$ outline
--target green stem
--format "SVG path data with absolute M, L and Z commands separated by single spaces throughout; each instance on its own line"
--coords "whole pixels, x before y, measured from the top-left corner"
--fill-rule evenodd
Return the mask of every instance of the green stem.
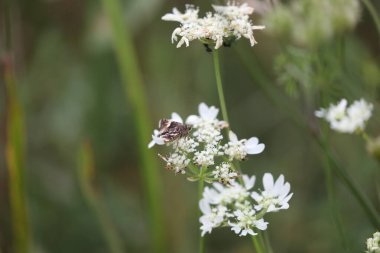
M 377 11 L 373 5 L 370 0 L 362 0 L 362 1 L 368 10 L 376 26 L 377 30 L 380 36 L 380 19 Z
M 332 215 L 332 217 L 338 231 L 342 244 L 343 247 L 347 252 L 348 248 L 348 241 L 345 234 L 342 223 L 341 218 L 336 201 L 336 196 L 334 186 L 334 177 L 333 179 L 331 164 L 325 152 L 324 154 L 325 159 L 325 163 L 324 170 L 326 179 L 326 189 L 327 191 L 330 208 Z M 327 144 L 328 146 L 327 141 L 323 142 L 326 148 Z
M 264 253 L 264 251 L 261 243 L 258 238 L 258 236 L 252 236 L 251 239 L 252 237 L 252 241 L 254 246 L 256 250 L 256 253 Z
M 114 47 L 127 100 L 130 104 L 134 113 L 134 120 L 138 149 L 140 157 L 140 166 L 142 179 L 148 205 L 147 210 L 151 227 L 151 234 L 153 242 L 153 247 L 151 251 L 159 253 L 167 252 L 163 216 L 163 205 L 159 172 L 156 160 L 153 151 L 147 149 L 147 145 L 150 140 L 150 128 L 151 124 L 147 107 L 147 102 L 143 85 L 142 76 L 129 29 L 124 23 L 123 9 L 120 0 L 102 0 L 107 16 L 110 21 L 113 37 Z
M 357 200 L 370 221 L 376 230 L 380 230 L 380 220 L 378 215 L 375 209 L 365 196 L 359 189 L 354 182 L 346 172 L 340 165 L 334 157 L 331 152 L 328 145 L 325 145 L 322 140 L 318 139 L 316 140 L 325 153 L 329 162 L 335 170 L 335 172 L 345 185 L 349 189 L 353 195 Z
M 224 95 L 222 82 L 220 68 L 220 63 L 219 59 L 218 50 L 213 50 L 213 56 L 215 75 L 216 81 L 219 99 L 222 113 L 223 119 L 225 122 L 229 123 L 227 110 L 226 108 L 226 104 Z
M 202 166 L 200 169 L 198 185 L 198 205 L 199 203 L 199 202 L 202 198 L 202 196 L 204 188 L 204 182 L 203 175 L 204 169 Z M 199 237 L 199 253 L 203 253 L 205 252 L 204 241 L 204 237 L 203 237 L 200 232 Z M 201 216 L 202 215 L 200 211 L 199 212 L 199 216 Z
M 268 233 L 267 231 L 263 231 L 263 236 L 266 247 L 268 253 L 273 253 L 273 250 L 271 246 L 269 238 Z

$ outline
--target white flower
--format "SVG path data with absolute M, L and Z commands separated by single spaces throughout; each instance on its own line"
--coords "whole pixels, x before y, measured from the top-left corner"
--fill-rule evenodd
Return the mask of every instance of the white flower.
M 236 219 L 237 219 L 237 223 L 228 222 L 234 232 L 240 236 L 245 236 L 248 234 L 252 235 L 256 235 L 258 234 L 253 231 L 253 228 L 257 228 L 261 230 L 266 230 L 267 228 L 267 224 L 269 224 L 262 219 L 257 220 L 257 219 L 255 215 L 256 213 L 254 209 L 247 208 L 243 210 L 237 210 L 233 213 Z
M 173 21 L 183 23 L 189 23 L 194 22 L 198 19 L 198 15 L 199 9 L 191 5 L 186 5 L 186 8 L 185 13 L 181 13 L 177 8 L 173 8 L 173 13 L 169 13 L 164 15 L 162 18 L 162 20 L 167 21 Z
M 372 238 L 367 239 L 367 253 L 380 253 L 380 232 L 375 232 Z
M 255 176 L 250 177 L 246 175 L 242 175 L 242 184 L 234 181 L 228 186 L 224 186 L 219 183 L 214 183 L 212 188 L 205 187 L 202 198 L 199 203 L 203 215 L 200 219 L 201 224 L 202 236 L 206 233 L 211 233 L 212 229 L 223 226 L 228 226 L 237 234 L 241 236 L 252 235 L 256 235 L 256 230 L 263 230 L 267 229 L 267 223 L 263 218 L 267 210 L 256 212 L 254 200 L 251 196 L 252 192 L 249 191 L 253 188 L 255 181 Z
M 223 121 L 218 121 L 217 116 L 219 111 L 216 107 L 212 106 L 208 107 L 205 103 L 201 103 L 198 108 L 199 115 L 190 115 L 186 120 L 186 124 L 192 125 L 194 129 L 193 136 L 197 141 L 202 143 L 206 143 L 207 148 L 213 149 L 219 146 L 219 142 L 223 139 L 221 132 L 221 128 L 225 127 L 226 123 Z M 216 155 L 221 147 L 217 148 L 217 152 L 214 152 Z M 212 153 L 210 151 L 207 153 Z
M 206 200 L 202 199 L 199 204 L 200 209 L 203 214 L 200 218 L 199 221 L 200 221 L 202 225 L 201 227 L 202 233 L 201 235 L 203 236 L 207 233 L 211 233 L 212 229 L 221 225 L 221 224 L 224 220 L 224 218 L 227 208 L 223 206 L 218 206 L 214 208 L 211 209 L 210 204 Z
M 185 172 L 186 167 L 187 167 L 191 160 L 184 154 L 179 152 L 175 153 L 172 153 L 169 157 L 164 159 L 167 163 L 166 167 L 169 169 L 173 170 L 177 173 L 179 173 L 184 174 Z
M 229 156 L 231 160 L 235 159 L 239 160 L 243 160 L 247 155 L 248 154 L 257 154 L 261 153 L 265 149 L 265 145 L 261 143 L 260 145 L 259 142 L 258 138 L 254 137 L 251 138 L 247 140 L 246 139 L 238 140 L 237 135 L 231 131 L 229 131 L 229 137 L 230 141 L 224 146 L 224 150 L 225 154 Z
M 366 121 L 368 121 L 372 115 L 373 105 L 368 103 L 363 99 L 361 99 L 357 101 L 354 101 L 352 105 L 347 109 L 347 114 L 356 127 L 357 129 L 364 130 Z
M 148 148 L 152 148 L 155 144 L 160 145 L 164 145 L 165 143 L 164 139 L 158 136 L 159 135 L 159 131 L 155 129 L 152 136 L 152 141 L 148 144 Z
M 214 122 L 217 118 L 217 117 L 219 110 L 214 106 L 212 106 L 208 107 L 206 103 L 201 102 L 198 107 L 199 116 L 197 115 L 191 115 L 186 119 L 186 123 L 192 125 L 196 125 L 204 122 L 209 123 L 210 123 Z
M 356 101 L 354 101 L 352 105 L 347 108 L 347 99 L 342 99 L 339 103 L 335 105 L 331 103 L 328 109 L 321 108 L 321 109 L 315 112 L 315 115 L 320 118 L 323 118 L 329 122 L 332 129 L 343 133 L 349 133 L 360 132 L 364 130 L 366 123 L 372 115 L 373 105 L 367 102 L 363 99 Z
M 245 2 L 244 4 L 243 4 L 239 6 L 232 5 L 230 4 L 226 6 L 214 5 L 212 5 L 213 9 L 217 12 L 230 18 L 231 19 L 239 18 L 242 16 L 246 15 L 250 15 L 253 13 L 254 9 L 246 4 Z
M 238 174 L 234 171 L 231 168 L 231 164 L 227 163 L 223 163 L 219 166 L 216 166 L 215 170 L 213 171 L 212 172 L 213 177 L 218 180 L 222 183 L 225 184 L 231 184 L 234 179 L 237 178 Z
M 290 185 L 288 182 L 284 183 L 284 176 L 282 175 L 274 182 L 273 176 L 269 173 L 265 173 L 263 177 L 263 183 L 264 189 L 261 193 L 253 192 L 250 196 L 259 204 L 255 205 L 256 210 L 260 210 L 265 209 L 269 212 L 276 212 L 282 209 L 288 209 L 289 207 L 288 203 L 294 193 L 289 194 L 290 190 Z
M 266 28 L 263 26 L 254 26 L 248 15 L 253 14 L 253 8 L 249 7 L 247 4 L 237 5 L 229 3 L 227 6 L 222 6 L 212 5 L 216 13 L 207 12 L 204 18 L 200 18 L 198 16 L 199 9 L 190 5 L 186 6 L 186 12 L 182 13 L 175 8 L 173 9 L 173 13 L 168 13 L 161 18 L 166 21 L 175 21 L 182 24 L 172 32 L 172 43 L 178 40 L 177 36 L 181 37 L 177 44 L 177 48 L 183 45 L 189 46 L 190 41 L 199 40 L 205 44 L 215 44 L 215 50 L 222 46 L 224 42 L 229 43 L 242 37 L 249 39 L 252 47 L 256 42 L 253 36 L 253 31 Z

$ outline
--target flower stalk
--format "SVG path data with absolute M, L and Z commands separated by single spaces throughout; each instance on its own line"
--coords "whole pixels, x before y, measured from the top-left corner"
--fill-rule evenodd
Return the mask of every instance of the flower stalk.
M 204 178 L 203 174 L 204 174 L 206 168 L 203 165 L 200 169 L 199 173 L 198 188 L 198 204 L 202 197 L 202 196 L 204 188 Z M 199 234 L 199 253 L 204 253 L 205 251 L 204 238 L 201 233 L 200 231 Z M 200 217 L 202 214 L 198 207 L 198 213 Z
M 224 121 L 229 123 L 228 116 L 223 88 L 221 75 L 220 66 L 220 62 L 219 57 L 218 50 L 213 50 L 213 54 L 214 70 L 216 81 L 219 99 L 222 115 Z
M 264 250 L 262 244 L 257 236 L 252 236 L 252 241 L 256 251 L 256 253 L 264 253 Z

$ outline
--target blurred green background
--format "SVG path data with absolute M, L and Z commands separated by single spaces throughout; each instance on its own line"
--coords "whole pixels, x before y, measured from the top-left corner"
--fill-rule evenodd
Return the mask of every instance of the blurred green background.
M 137 146 L 134 112 L 124 91 L 112 41 L 112 31 L 101 1 L 69 0 L 10 0 L 1 0 L 0 55 L 11 55 L 18 95 L 23 109 L 26 135 L 25 189 L 30 235 L 30 252 L 95 252 L 110 252 L 93 200 L 101 207 L 103 216 L 122 243 L 123 252 L 152 252 L 147 200 Z M 300 0 L 278 1 L 246 1 L 258 10 L 253 15 L 254 24 L 265 24 L 268 29 L 254 33 L 258 44 L 251 48 L 245 39 L 227 48 L 221 48 L 222 70 L 227 105 L 233 130 L 242 138 L 257 136 L 266 146 L 265 152 L 242 163 L 243 172 L 261 177 L 265 171 L 277 176 L 282 173 L 291 184 L 294 195 L 289 210 L 270 216 L 269 234 L 274 252 L 344 252 L 330 210 L 326 191 L 324 170 L 325 160 L 312 135 L 320 125 L 313 116 L 313 111 L 346 96 L 350 101 L 363 97 L 375 104 L 374 114 L 367 129 L 371 137 L 380 135 L 379 91 L 380 81 L 380 47 L 379 32 L 368 10 L 361 1 L 326 1 Z M 178 49 L 169 41 L 176 24 L 162 21 L 160 17 L 175 7 L 183 10 L 187 1 L 143 0 L 122 1 L 122 11 L 125 24 L 131 32 L 142 75 L 150 121 L 148 128 L 153 130 L 160 118 L 167 117 L 174 111 L 185 117 L 196 112 L 200 101 L 219 107 L 211 56 L 198 41 Z M 196 185 L 164 168 L 164 163 L 154 156 L 157 162 L 164 217 L 164 228 L 161 232 L 166 241 L 166 252 L 187 253 L 196 252 L 199 230 Z M 380 213 L 380 166 L 366 151 L 365 143 L 360 136 L 331 133 L 329 137 L 332 148 L 345 168 Z M 4 73 L 2 68 L 0 100 L 0 253 L 16 252 L 13 238 L 9 189 L 11 184 L 5 158 L 7 101 Z M 339 211 L 349 244 L 349 252 L 364 252 L 366 239 L 375 232 L 358 203 L 339 181 L 335 179 L 335 189 Z M 239 237 L 227 229 L 218 229 L 206 237 L 207 252 L 254 252 L 250 238 Z M 95 172 L 87 196 L 80 182 L 78 155 L 84 141 L 93 152 Z M 212 1 L 191 1 L 203 12 L 211 10 Z M 379 17 L 380 1 L 373 0 L 375 12 Z M 7 34 L 6 13 L 9 13 L 11 28 Z M 165 147 L 158 147 L 153 152 L 165 153 Z M 9 39 L 12 47 L 6 46 Z

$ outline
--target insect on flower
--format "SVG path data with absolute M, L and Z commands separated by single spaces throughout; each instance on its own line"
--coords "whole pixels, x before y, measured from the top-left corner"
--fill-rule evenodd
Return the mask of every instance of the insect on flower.
M 161 119 L 159 122 L 159 130 L 158 137 L 162 138 L 165 142 L 165 143 L 174 141 L 179 139 L 188 135 L 191 129 L 191 126 L 169 119 Z

